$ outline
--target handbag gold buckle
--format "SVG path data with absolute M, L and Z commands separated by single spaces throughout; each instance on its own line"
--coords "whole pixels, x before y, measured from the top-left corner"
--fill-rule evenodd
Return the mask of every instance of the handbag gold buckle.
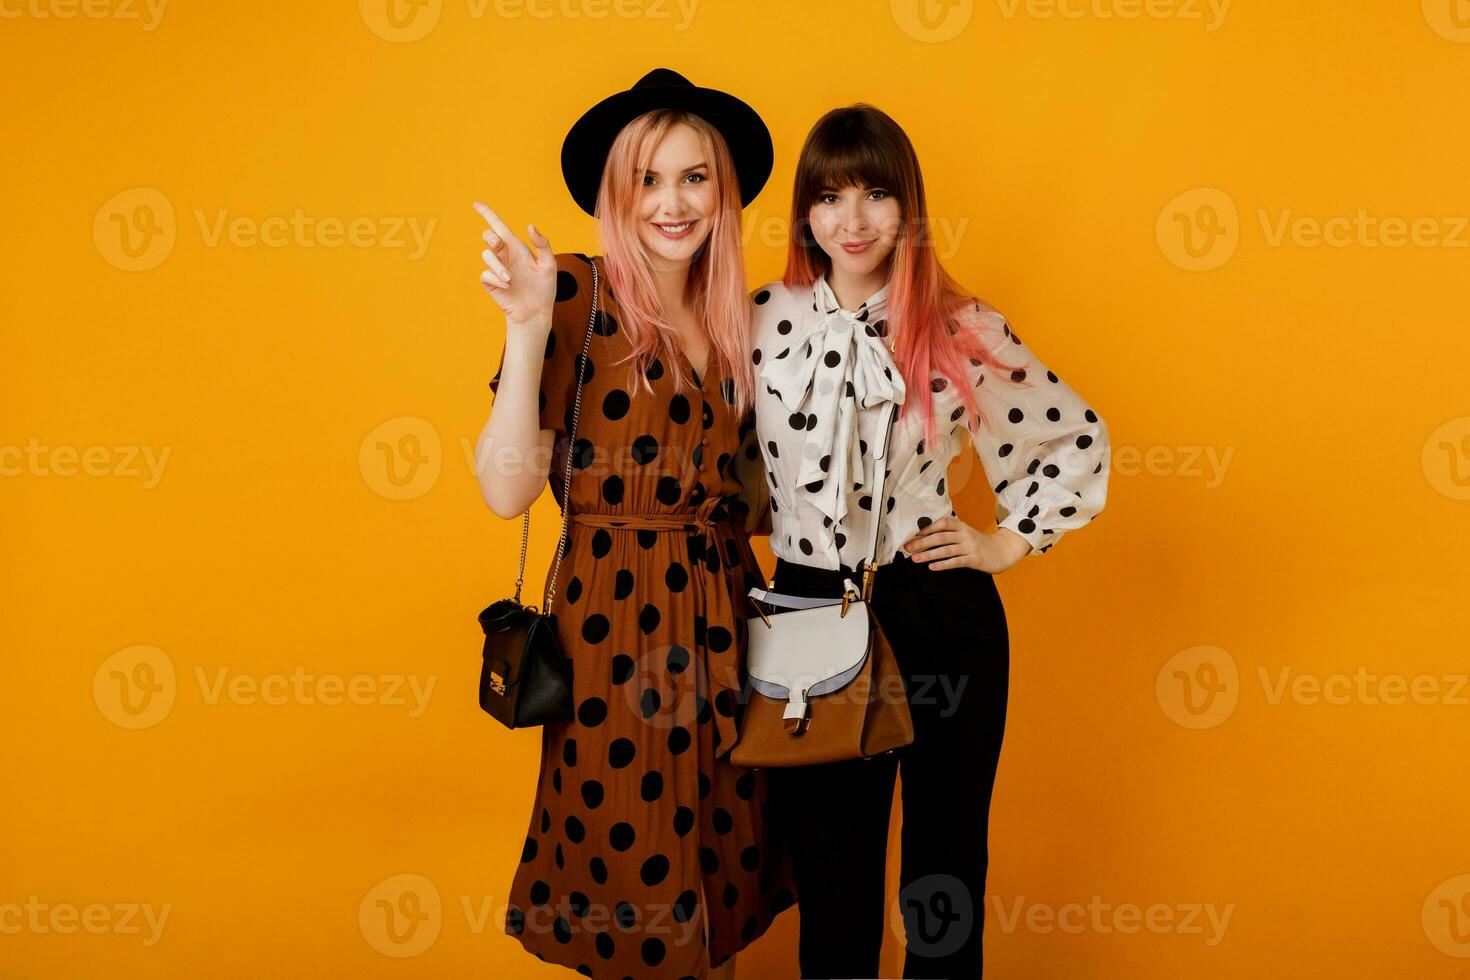
M 495 694 L 503 696 L 506 690 L 503 676 L 492 669 L 489 678 L 489 683 L 492 690 Z
M 857 601 L 861 598 L 859 594 L 850 590 L 846 590 L 842 597 L 840 617 L 845 618 L 852 602 Z

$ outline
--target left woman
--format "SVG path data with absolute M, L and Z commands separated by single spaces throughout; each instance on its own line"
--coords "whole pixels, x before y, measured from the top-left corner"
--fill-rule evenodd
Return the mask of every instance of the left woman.
M 755 385 L 748 355 L 749 309 L 740 250 L 739 215 L 770 175 L 772 151 L 768 130 L 752 108 L 729 94 L 695 86 L 673 71 L 659 69 L 590 109 L 570 130 L 562 150 L 563 175 L 578 205 L 598 218 L 604 257 L 558 254 L 532 225 L 533 252 L 487 206 L 476 204 L 488 223 L 482 282 L 507 317 L 506 349 L 491 388 L 497 395 L 475 459 L 485 501 L 503 518 L 521 514 L 550 478 L 554 494 L 570 496 L 569 533 L 557 613 L 559 636 L 571 665 L 575 718 L 543 729 L 541 770 L 522 858 L 511 888 L 505 929 L 536 956 L 593 977 L 731 977 L 735 953 L 758 937 L 791 901 L 784 861 L 767 847 L 762 810 L 767 796 L 762 775 L 735 768 L 726 758 L 735 741 L 744 644 L 742 596 L 761 576 L 745 534 L 741 487 L 730 464 L 746 431 Z M 588 336 L 595 261 L 600 314 Z M 570 487 L 560 486 L 567 453 L 574 459 Z

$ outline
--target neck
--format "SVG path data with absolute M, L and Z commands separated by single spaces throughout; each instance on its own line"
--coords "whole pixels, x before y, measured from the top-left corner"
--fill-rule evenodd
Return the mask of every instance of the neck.
M 882 263 L 876 268 L 865 274 L 857 274 L 841 269 L 834 262 L 827 275 L 827 281 L 842 308 L 848 310 L 856 310 L 869 297 L 881 289 L 888 280 L 891 264 L 891 259 Z
M 690 263 L 675 265 L 665 265 L 655 262 L 653 269 L 657 289 L 663 309 L 670 315 L 685 309 L 690 267 Z

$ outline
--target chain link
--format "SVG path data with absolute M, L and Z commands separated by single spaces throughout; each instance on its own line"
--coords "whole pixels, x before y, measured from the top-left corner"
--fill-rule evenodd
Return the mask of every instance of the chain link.
M 572 418 L 569 432 L 561 511 L 561 529 L 554 566 L 545 596 L 543 614 L 550 614 L 556 591 L 556 585 L 567 539 L 573 453 L 581 406 L 583 375 L 594 327 L 598 316 L 599 275 L 595 260 L 590 260 L 593 280 L 592 297 L 588 325 L 581 354 L 581 362 L 574 362 L 573 368 L 576 373 L 576 384 Z M 520 604 L 528 546 L 530 523 L 530 507 L 523 516 L 520 552 L 514 602 Z
M 528 544 L 530 521 L 530 510 L 529 505 L 523 517 L 518 573 L 515 585 L 514 602 L 519 606 L 521 598 Z

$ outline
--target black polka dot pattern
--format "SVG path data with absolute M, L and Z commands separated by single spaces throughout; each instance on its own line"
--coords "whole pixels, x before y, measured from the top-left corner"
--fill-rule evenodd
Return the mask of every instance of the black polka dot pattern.
M 954 513 L 948 481 L 949 468 L 967 435 L 996 494 L 996 524 L 1025 538 L 1037 555 L 1051 550 L 1063 534 L 1094 520 L 1106 501 L 1109 447 L 1106 425 L 1078 394 L 1039 361 L 1000 314 L 978 302 L 964 325 L 1005 368 L 994 368 L 977 356 L 963 359 L 964 377 L 952 379 L 936 368 L 927 379 L 937 434 L 926 441 L 924 420 L 916 411 L 898 419 L 893 432 L 884 505 L 876 515 L 871 498 L 872 453 L 889 401 L 907 400 L 908 388 L 885 342 L 903 327 L 886 319 L 886 286 L 854 311 L 843 310 L 822 278 L 812 286 L 789 289 L 778 281 L 760 288 L 764 301 L 753 305 L 753 339 L 757 381 L 756 430 L 748 444 L 761 453 L 767 479 L 762 487 L 746 493 L 753 506 L 769 504 L 772 551 L 782 559 L 826 568 L 855 567 L 865 556 L 874 518 L 881 520 L 877 561 L 889 561 L 917 531 Z M 979 401 L 984 424 L 969 410 L 955 381 L 963 381 Z
M 567 490 L 580 521 L 571 524 L 557 602 L 558 635 L 571 666 L 574 718 L 545 728 L 541 770 L 527 833 L 505 856 L 514 870 L 505 929 L 537 957 L 594 976 L 700 976 L 761 934 L 782 907 L 773 897 L 790 879 L 761 860 L 753 869 L 741 855 L 768 853 L 759 814 L 766 800 L 764 780 L 727 762 L 734 741 L 744 634 L 743 601 L 731 591 L 762 577 L 743 531 L 740 460 L 756 428 L 734 415 L 732 386 L 714 356 L 701 379 L 684 358 L 658 360 L 640 378 L 630 372 L 631 341 L 616 304 L 607 298 L 584 361 L 578 360 L 586 330 L 592 276 L 585 257 L 559 254 L 554 324 L 547 343 L 539 400 L 540 424 L 564 437 L 579 365 L 584 384 L 571 487 L 560 487 L 560 455 L 553 462 L 551 483 L 559 498 Z M 612 525 L 620 515 L 673 515 L 688 524 L 670 529 Z M 699 900 L 703 888 L 739 896 L 734 908 Z M 751 446 L 747 461 L 764 489 L 759 450 Z M 720 869 L 702 882 L 704 849 Z M 689 926 L 669 929 L 677 915 Z

